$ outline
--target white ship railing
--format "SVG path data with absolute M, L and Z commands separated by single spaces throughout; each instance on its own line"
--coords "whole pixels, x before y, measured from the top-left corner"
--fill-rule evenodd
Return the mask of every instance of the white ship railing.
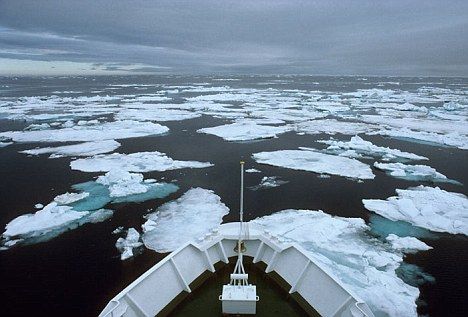
M 220 226 L 220 228 L 198 241 L 185 244 L 151 268 L 112 299 L 99 316 L 103 317 L 132 316 L 155 316 L 160 312 L 174 299 L 183 292 L 191 292 L 190 284 L 206 271 L 214 272 L 216 263 L 220 262 L 228 263 L 230 257 L 236 256 L 234 249 L 238 239 L 239 229 L 239 223 L 228 223 Z M 374 315 L 366 304 L 337 280 L 332 273 L 315 261 L 313 257 L 296 244 L 289 244 L 281 242 L 258 226 L 248 223 L 249 229 L 249 237 L 244 241 L 246 248 L 246 256 L 252 257 L 254 263 L 262 262 L 266 264 L 265 273 L 275 272 L 291 286 L 289 293 L 297 293 L 322 316 L 359 317 L 373 317 Z

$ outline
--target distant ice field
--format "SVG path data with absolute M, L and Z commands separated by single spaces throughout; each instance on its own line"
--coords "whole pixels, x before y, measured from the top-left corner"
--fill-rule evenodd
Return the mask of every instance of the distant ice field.
M 467 219 L 468 81 L 460 78 L 315 77 L 309 76 L 146 76 L 116 77 L 20 78 L 2 78 L 0 89 L 0 244 L 3 269 L 0 276 L 5 287 L 20 285 L 29 290 L 6 295 L 5 303 L 20 299 L 27 315 L 39 309 L 51 315 L 62 315 L 78 301 L 85 306 L 84 315 L 96 315 L 112 292 L 123 287 L 180 245 L 210 232 L 222 223 L 238 219 L 239 161 L 245 161 L 245 218 L 260 224 L 281 239 L 298 243 L 332 271 L 346 285 L 364 299 L 379 316 L 438 316 L 441 311 L 453 316 L 468 315 L 461 296 L 468 282 L 465 271 L 457 263 L 468 263 Z M 50 297 L 60 298 L 53 307 L 37 307 L 32 304 Z M 43 293 L 42 275 L 54 286 Z M 66 265 L 68 284 L 62 285 L 62 271 Z M 6 304 L 6 314 L 15 310 L 12 304 Z M 62 298 L 69 291 L 76 296 Z

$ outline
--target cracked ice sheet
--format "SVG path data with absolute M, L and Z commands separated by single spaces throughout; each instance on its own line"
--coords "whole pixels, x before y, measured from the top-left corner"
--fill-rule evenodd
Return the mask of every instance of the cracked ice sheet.
M 39 148 L 21 151 L 23 153 L 31 155 L 50 154 L 49 158 L 57 158 L 67 156 L 91 156 L 111 152 L 117 149 L 121 144 L 114 140 L 105 140 L 101 141 L 97 141 L 87 142 L 77 144 L 55 147 L 51 147 Z
M 422 186 L 411 188 L 404 190 L 400 189 L 396 189 L 397 196 L 390 197 L 386 200 L 370 199 L 362 199 L 365 208 L 393 221 L 401 220 L 426 229 L 437 232 L 445 232 L 455 234 L 463 234 L 468 235 L 468 200 L 466 196 L 459 193 L 450 192 L 437 188 Z
M 320 211 L 304 210 L 291 210 L 279 211 L 271 215 L 255 219 L 252 222 L 260 225 L 284 242 L 297 243 L 307 251 L 326 269 L 332 273 L 349 289 L 362 298 L 377 316 L 417 316 L 415 300 L 419 297 L 419 289 L 403 282 L 397 275 L 395 271 L 403 261 L 403 254 L 395 237 L 395 244 L 383 242 L 367 234 L 369 228 L 361 218 L 350 218 L 334 217 Z M 423 246 L 413 242 L 412 248 L 419 248 Z M 393 245 L 399 248 L 394 249 Z
M 107 172 L 113 170 L 118 170 L 135 172 L 163 171 L 186 168 L 204 168 L 213 166 L 214 165 L 208 162 L 190 161 L 181 161 L 170 158 L 164 153 L 154 151 L 152 152 L 140 152 L 128 154 L 115 153 L 109 154 L 103 154 L 88 158 L 78 159 L 71 162 L 70 165 L 73 170 L 79 170 L 85 172 Z
M 425 165 L 410 165 L 399 163 L 383 163 L 375 162 L 373 166 L 388 173 L 390 175 L 394 177 L 408 180 L 417 181 L 449 182 L 451 183 L 460 184 L 459 182 L 449 179 L 444 175 L 438 172 L 433 168 L 429 166 Z
M 282 150 L 270 152 L 262 152 L 253 154 L 253 158 L 259 163 L 271 165 L 285 168 L 315 172 L 315 173 L 322 174 L 322 173 L 347 177 L 355 179 L 372 179 L 375 177 L 371 169 L 368 165 L 351 158 L 337 156 L 326 154 L 311 150 L 302 149 L 300 150 Z
M 56 129 L 52 129 L 28 131 L 12 131 L 0 133 L 0 137 L 10 138 L 16 142 L 46 142 L 95 141 L 130 138 L 164 134 L 170 130 L 166 127 L 155 123 L 126 120 L 124 121 L 118 121 L 101 123 L 94 125 L 78 125 L 71 127 Z
M 144 243 L 146 247 L 161 253 L 173 251 L 184 244 L 198 238 L 203 237 L 213 229 L 217 228 L 221 223 L 224 216 L 229 213 L 229 208 L 222 203 L 220 197 L 210 190 L 199 188 L 192 188 L 177 200 L 166 203 L 158 208 L 156 211 L 145 216 L 147 220 L 143 226 L 144 233 L 142 237 Z
M 397 149 L 392 149 L 387 147 L 383 147 L 377 146 L 370 142 L 365 140 L 360 137 L 356 135 L 351 138 L 350 141 L 324 140 L 317 141 L 329 145 L 327 151 L 340 155 L 347 156 L 350 154 L 354 156 L 356 152 L 362 154 L 374 156 L 378 156 L 382 157 L 382 159 L 387 161 L 392 160 L 428 160 L 428 158 L 411 153 L 401 151 Z
M 271 138 L 277 137 L 277 135 L 287 132 L 291 130 L 291 126 L 270 126 L 266 125 L 258 124 L 254 121 L 248 120 L 240 120 L 236 122 L 231 124 L 230 124 L 207 128 L 197 130 L 198 133 L 203 133 L 215 135 L 224 139 L 228 141 L 245 141 L 258 139 Z

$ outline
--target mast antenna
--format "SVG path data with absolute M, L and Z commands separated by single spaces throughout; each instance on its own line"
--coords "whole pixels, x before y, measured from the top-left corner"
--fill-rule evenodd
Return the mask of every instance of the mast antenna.
M 239 235 L 236 247 L 233 251 L 237 251 L 237 261 L 233 272 L 230 276 L 230 283 L 226 285 L 223 285 L 223 291 L 219 298 L 222 302 L 222 310 L 223 314 L 255 314 L 256 310 L 256 302 L 260 299 L 256 294 L 256 286 L 248 283 L 248 275 L 245 271 L 243 264 L 243 254 L 246 250 L 243 239 L 244 224 L 243 219 L 243 206 L 244 176 L 244 162 L 240 162 L 241 170 L 240 198 L 239 221 Z

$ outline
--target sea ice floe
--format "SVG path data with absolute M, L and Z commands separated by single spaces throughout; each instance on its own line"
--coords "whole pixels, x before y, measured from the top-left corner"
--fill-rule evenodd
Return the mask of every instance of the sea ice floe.
M 333 119 L 324 119 L 322 120 L 312 120 L 296 124 L 296 131 L 305 133 L 310 134 L 327 134 L 334 135 L 338 133 L 348 135 L 354 135 L 362 133 L 367 133 L 378 130 L 380 128 L 376 125 L 359 122 L 340 121 Z
M 5 147 L 9 145 L 13 144 L 13 142 L 1 142 L 0 140 L 0 148 Z
M 143 175 L 138 173 L 131 173 L 121 170 L 111 170 L 104 175 L 97 178 L 96 182 L 100 184 L 104 185 L 108 187 L 110 193 L 110 197 L 122 197 L 131 195 L 144 193 L 147 192 L 156 180 L 149 180 L 143 181 Z
M 247 173 L 261 173 L 261 171 L 257 169 L 251 168 L 244 171 Z
M 264 227 L 267 231 L 276 236 L 283 242 L 297 243 L 312 255 L 314 259 L 326 269 L 333 273 L 346 287 L 362 298 L 369 306 L 376 316 L 417 316 L 415 300 L 419 297 L 419 289 L 403 282 L 397 275 L 396 270 L 403 262 L 403 253 L 401 249 L 394 249 L 392 244 L 373 238 L 367 234 L 369 228 L 361 218 L 351 218 L 333 217 L 321 211 L 303 210 L 285 210 L 251 221 Z M 414 243 L 411 247 L 416 247 Z
M 370 142 L 365 140 L 360 137 L 356 135 L 352 137 L 350 141 L 326 140 L 318 141 L 329 145 L 326 152 L 330 152 L 334 154 L 338 154 L 342 156 L 348 156 L 355 157 L 356 153 L 361 154 L 381 157 L 384 161 L 397 160 L 427 160 L 426 157 L 417 155 L 412 153 L 404 152 L 397 149 L 392 149 L 387 147 L 383 147 L 377 146 Z
M 139 232 L 135 229 L 133 228 L 129 228 L 127 232 L 127 234 L 125 238 L 118 238 L 115 245 L 117 249 L 121 252 L 121 260 L 125 260 L 134 256 L 134 254 L 133 249 L 137 248 L 143 245 L 143 244 L 140 240 L 140 236 Z
M 422 250 L 428 250 L 433 248 L 430 246 L 418 239 L 413 237 L 400 237 L 397 235 L 393 234 L 389 234 L 386 238 L 387 241 L 391 243 L 393 249 L 400 250 L 401 250 L 408 253 L 413 253 Z
M 184 110 L 172 109 L 165 109 L 157 108 L 155 109 L 125 109 L 121 110 L 116 114 L 116 118 L 120 120 L 126 120 L 149 121 L 177 121 L 191 119 L 201 116 L 201 114 Z
M 401 220 L 423 228 L 437 232 L 445 232 L 455 234 L 463 234 L 468 235 L 468 200 L 466 196 L 459 193 L 450 192 L 437 188 L 422 186 L 411 188 L 405 190 L 399 189 L 395 190 L 398 196 L 389 197 L 387 200 L 369 199 L 362 199 L 365 208 L 393 221 Z
M 143 180 L 143 175 L 130 173 L 123 171 L 112 171 L 94 181 L 78 184 L 71 186 L 80 193 L 66 193 L 55 197 L 54 201 L 44 207 L 36 205 L 42 209 L 33 214 L 21 215 L 8 223 L 2 236 L 3 240 L 1 244 L 4 249 L 17 240 L 23 243 L 34 243 L 46 241 L 55 237 L 68 230 L 73 229 L 85 223 L 93 223 L 103 221 L 112 216 L 112 210 L 100 209 L 109 203 L 140 202 L 152 199 L 162 198 L 179 190 L 175 184 L 159 183 L 154 180 Z
M 160 183 L 153 179 L 143 180 L 143 174 L 131 173 L 120 170 L 113 170 L 100 177 L 97 180 L 73 185 L 73 189 L 83 192 L 89 193 L 89 196 L 77 202 L 72 204 L 75 210 L 90 210 L 100 208 L 109 203 L 141 202 L 153 199 L 163 198 L 177 191 L 179 187 L 174 184 L 161 182 Z
M 54 147 L 39 148 L 21 151 L 23 153 L 31 155 L 50 154 L 50 158 L 57 158 L 67 156 L 91 156 L 99 154 L 107 153 L 111 152 L 120 147 L 120 143 L 114 140 L 105 140 L 101 141 L 94 141 L 81 143 L 77 144 Z
M 271 165 L 291 169 L 309 171 L 321 174 L 323 173 L 347 177 L 357 179 L 372 179 L 375 177 L 369 165 L 365 164 L 354 159 L 340 156 L 326 154 L 311 150 L 302 149 L 300 150 L 282 150 L 270 152 L 262 152 L 253 154 L 253 158 L 259 163 Z
M 202 237 L 221 224 L 223 216 L 229 213 L 229 209 L 221 201 L 220 197 L 210 190 L 199 188 L 192 188 L 177 200 L 169 202 L 159 207 L 155 212 L 151 213 L 146 216 L 147 222 L 142 226 L 144 233 L 142 237 L 146 247 L 161 253 L 173 251 L 188 241 Z
M 71 169 L 78 170 L 85 172 L 106 172 L 112 170 L 119 170 L 135 172 L 163 171 L 186 168 L 204 168 L 213 166 L 210 162 L 188 161 L 184 161 L 174 160 L 170 158 L 164 153 L 154 151 L 152 152 L 140 152 L 128 154 L 114 153 L 97 155 L 93 157 L 74 160 L 70 163 Z
M 91 141 L 121 139 L 164 134 L 170 130 L 166 127 L 155 123 L 126 120 L 124 121 L 119 121 L 107 122 L 94 125 L 76 125 L 71 127 L 58 129 L 52 129 L 29 131 L 12 131 L 0 133 L 0 138 L 3 137 L 11 138 L 14 142 L 59 142 L 80 141 L 84 142 Z
M 54 198 L 54 201 L 59 205 L 68 205 L 75 202 L 79 201 L 89 196 L 89 193 L 85 192 L 79 193 L 68 193 L 67 191 L 67 193 L 59 195 Z
M 372 133 L 399 139 L 433 145 L 437 146 L 441 145 L 446 146 L 456 147 L 460 149 L 468 149 L 468 137 L 465 135 L 461 135 L 457 133 L 451 133 L 441 134 L 433 132 L 417 131 L 411 130 L 407 128 L 400 128 L 390 129 L 386 128 Z
M 446 182 L 456 183 L 459 184 L 458 182 L 449 179 L 444 175 L 436 171 L 436 169 L 426 165 L 411 165 L 400 163 L 383 163 L 375 162 L 374 167 L 381 170 L 386 171 L 390 175 L 394 177 L 408 180 L 419 181 Z
M 110 210 L 104 209 L 89 211 L 78 211 L 67 205 L 60 205 L 56 202 L 52 202 L 35 213 L 26 214 L 19 216 L 8 223 L 2 236 L 2 245 L 3 249 L 10 247 L 9 241 L 14 241 L 24 243 L 34 243 L 47 241 L 67 231 L 86 223 L 94 223 L 103 221 L 109 218 L 114 213 Z
M 222 138 L 229 141 L 245 141 L 258 139 L 269 138 L 277 137 L 278 134 L 281 134 L 291 130 L 291 126 L 270 126 L 266 125 L 258 124 L 254 121 L 248 120 L 241 120 L 231 124 L 223 125 L 215 127 L 205 128 L 196 131 L 200 133 L 212 134 Z
M 468 126 L 466 121 L 442 120 L 436 120 L 428 118 L 414 118 L 402 117 L 404 118 L 376 115 L 362 115 L 360 119 L 368 123 L 386 126 L 399 129 L 410 129 L 415 131 L 419 131 L 443 134 L 456 133 L 460 135 L 468 135 Z
M 258 185 L 249 187 L 249 189 L 254 190 L 264 189 L 278 187 L 284 184 L 288 183 L 288 181 L 286 181 L 282 180 L 275 176 L 267 176 L 263 177 Z

